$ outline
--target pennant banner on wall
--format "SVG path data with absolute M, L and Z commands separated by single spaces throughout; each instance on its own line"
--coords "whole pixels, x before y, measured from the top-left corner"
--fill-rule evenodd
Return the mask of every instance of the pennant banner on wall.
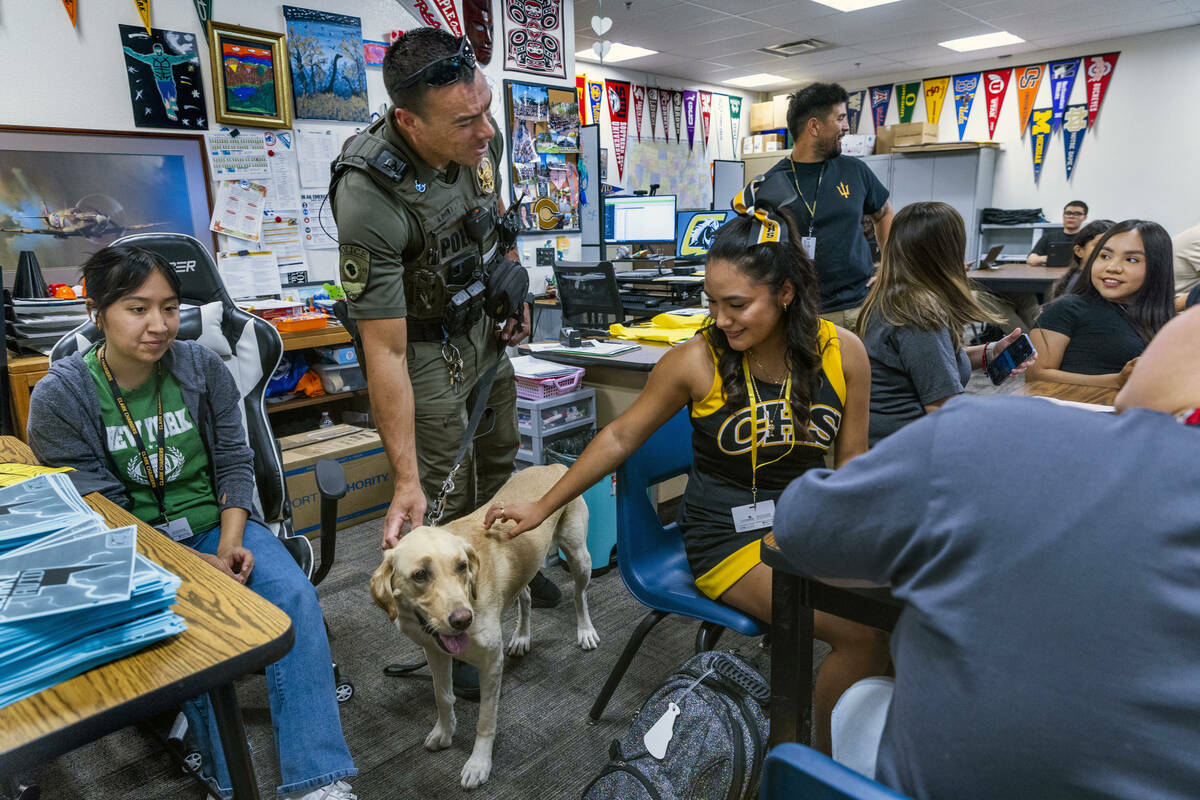
M 681 142 L 681 125 L 683 108 L 684 92 L 681 90 L 672 90 L 672 107 L 677 144 Z
M 1079 65 L 1079 59 L 1068 59 L 1052 62 L 1048 66 L 1051 83 L 1051 94 L 1053 113 L 1052 127 L 1056 131 L 1061 123 L 1064 111 L 1069 100 Z
M 618 178 L 622 179 L 626 151 L 629 108 L 630 82 L 626 81 L 615 81 L 605 79 L 607 93 L 614 150 L 618 172 Z
M 898 118 L 900 123 L 908 123 L 912 121 L 913 112 L 917 103 L 918 96 L 921 90 L 921 81 L 911 83 L 897 84 L 896 89 Z
M 1041 81 L 1045 73 L 1045 65 L 1028 65 L 1014 69 L 1018 104 L 1018 113 L 1021 137 L 1024 136 Z
M 151 34 L 151 0 L 134 0 L 135 6 L 139 14 L 147 34 Z
M 694 145 L 694 136 L 696 121 L 696 114 L 697 92 L 692 90 L 687 90 L 683 92 L 683 113 L 686 126 L 689 145 L 689 150 L 693 149 Z
M 1065 156 L 1066 178 L 1070 180 L 1077 161 L 1078 154 L 1088 127 L 1088 103 L 1068 105 L 1064 113 L 1062 125 Z
M 989 139 L 994 139 L 994 133 L 1012 71 L 1011 69 L 985 71 L 983 78 L 985 93 L 986 108 Z
M 635 85 L 631 87 L 632 105 L 632 111 L 634 116 L 636 137 L 639 143 L 642 141 L 640 136 L 642 115 L 646 90 L 644 86 Z
M 877 131 L 883 128 L 886 120 L 888 106 L 891 98 L 892 87 L 889 83 L 888 85 L 870 87 L 869 91 L 872 111 L 875 129 Z
M 671 90 L 665 89 L 659 89 L 660 112 L 664 131 L 664 141 L 669 143 L 669 119 L 672 102 L 672 94 Z
M 1048 141 L 1053 132 L 1052 122 L 1053 108 L 1032 109 L 1030 123 L 1031 147 L 1035 184 L 1039 180 L 1046 153 Z
M 211 17 L 211 0 L 193 0 L 196 12 L 199 19 L 202 24 L 207 23 Z M 75 0 L 72 0 L 73 5 Z
M 598 82 L 588 82 L 588 91 L 592 120 L 592 124 L 600 124 L 602 103 L 604 93 L 603 84 Z
M 63 0 L 63 5 L 67 12 L 73 27 L 77 27 L 77 9 L 76 0 Z
M 857 133 L 866 97 L 866 89 L 848 93 L 847 110 L 849 129 L 849 133 Z
M 728 96 L 729 108 L 729 112 L 732 128 L 732 151 L 735 158 L 738 153 L 738 148 L 740 120 L 743 97 Z
M 425 26 L 448 30 L 453 36 L 462 36 L 462 30 L 457 11 L 453 0 L 397 0 L 402 7 Z
M 707 152 L 707 146 L 711 122 L 712 106 L 712 93 L 704 91 L 699 91 L 699 101 L 703 146 L 703 150 Z
M 586 109 L 587 105 L 586 98 L 586 75 L 576 75 L 576 87 L 578 110 L 581 125 L 587 125 L 587 116 Z
M 935 125 L 939 124 L 940 116 L 947 93 L 950 81 L 949 77 L 924 79 L 924 96 L 927 121 Z
M 1119 52 L 1083 57 L 1086 88 L 1088 112 L 1088 127 L 1094 126 L 1110 80 L 1119 56 Z
M 980 81 L 980 73 L 964 75 L 953 76 L 953 87 L 955 100 L 956 116 L 960 142 L 963 139 L 976 92 Z
M 654 87 L 647 87 L 646 91 L 649 109 L 649 120 L 651 132 L 651 141 L 656 140 L 656 133 L 659 97 L 659 90 Z
M 714 93 L 712 104 L 712 114 L 717 124 L 717 131 L 714 137 L 714 157 L 720 158 L 721 144 L 724 140 L 725 124 L 725 115 L 722 110 L 719 98 L 725 95 Z M 736 158 L 736 147 L 733 154 Z

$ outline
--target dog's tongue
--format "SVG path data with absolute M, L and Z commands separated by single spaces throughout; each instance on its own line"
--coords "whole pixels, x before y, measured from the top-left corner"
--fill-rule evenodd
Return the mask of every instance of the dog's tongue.
M 469 633 L 464 632 L 453 636 L 448 636 L 444 634 L 439 634 L 439 639 L 448 652 L 453 655 L 458 655 L 466 651 L 469 645 L 470 639 Z

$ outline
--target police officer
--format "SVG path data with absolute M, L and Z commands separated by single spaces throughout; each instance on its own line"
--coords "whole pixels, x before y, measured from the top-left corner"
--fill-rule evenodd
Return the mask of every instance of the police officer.
M 489 112 L 493 94 L 467 40 L 433 28 L 416 28 L 388 47 L 383 66 L 384 83 L 393 104 L 388 113 L 348 142 L 334 166 L 330 194 L 339 233 L 339 267 L 351 317 L 358 321 L 371 401 L 380 434 L 393 469 L 394 494 L 384 522 L 383 547 L 393 547 L 407 527 L 421 524 L 429 501 L 437 497 L 465 434 L 477 380 L 495 363 L 500 362 L 487 402 L 496 414 L 492 430 L 476 440 L 454 480 L 454 490 L 446 496 L 442 522 L 461 516 L 495 493 L 511 473 L 519 442 L 516 426 L 514 374 L 503 348 L 523 340 L 529 327 L 523 287 L 510 316 L 502 323 L 485 313 L 481 282 L 493 283 L 504 255 L 527 282 L 514 248 L 502 254 L 500 159 L 504 140 Z M 553 605 L 559 592 L 541 575 L 532 583 L 535 599 Z

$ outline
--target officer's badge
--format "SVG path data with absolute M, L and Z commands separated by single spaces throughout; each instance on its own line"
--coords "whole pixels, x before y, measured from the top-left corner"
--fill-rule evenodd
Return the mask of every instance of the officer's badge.
M 493 166 L 489 157 L 485 155 L 477 169 L 477 176 L 482 192 L 486 194 L 494 193 L 495 189 L 495 178 Z
M 367 284 L 370 266 L 370 255 L 367 249 L 353 245 L 343 244 L 339 246 L 339 263 L 341 283 L 343 289 L 350 300 L 357 300 L 362 294 Z

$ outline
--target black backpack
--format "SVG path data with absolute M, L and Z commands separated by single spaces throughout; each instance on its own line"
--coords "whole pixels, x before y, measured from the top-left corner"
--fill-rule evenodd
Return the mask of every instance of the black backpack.
M 611 742 L 609 763 L 583 791 L 583 800 L 753 800 L 757 795 L 762 764 L 768 746 L 768 721 L 765 710 L 769 695 L 769 684 L 753 667 L 731 652 L 707 651 L 692 657 L 646 700 L 624 739 Z M 667 712 L 671 702 L 679 709 L 665 754 L 660 760 L 649 752 L 643 737 Z

